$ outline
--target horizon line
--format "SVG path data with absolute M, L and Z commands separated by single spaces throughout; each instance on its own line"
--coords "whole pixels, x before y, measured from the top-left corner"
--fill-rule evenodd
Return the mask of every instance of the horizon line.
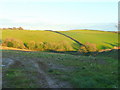
M 47 29 L 41 30 L 43 29 L 31 29 L 23 28 L 22 26 L 23 30 L 34 30 L 32 31 L 36 30 L 47 31 L 65 31 L 78 30 L 87 30 L 100 31 L 109 31 L 110 32 L 115 31 L 116 33 L 116 30 L 111 30 L 113 31 L 108 30 L 104 30 L 92 29 L 72 29 L 66 30 L 62 29 L 64 30 L 59 30 Z M 4 29 L 9 29 L 9 27 L 7 28 L 0 28 L 1 29 L 6 30 Z M 22 27 L 20 26 L 18 27 L 14 27 L 17 28 Z M 9 30 L 13 30 L 15 29 L 11 29 Z M 117 31 L 119 31 L 118 28 Z M 13 26 L 12 28 L 14 28 Z

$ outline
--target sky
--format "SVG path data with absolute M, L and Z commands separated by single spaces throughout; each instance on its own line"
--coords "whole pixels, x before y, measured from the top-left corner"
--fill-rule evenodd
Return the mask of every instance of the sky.
M 120 0 L 0 0 L 0 28 L 7 27 L 20 27 L 20 26 L 26 29 L 41 30 L 62 30 L 81 29 L 90 29 L 107 30 L 111 31 L 113 30 L 117 30 L 117 28 L 115 27 L 118 21 L 118 1 Z

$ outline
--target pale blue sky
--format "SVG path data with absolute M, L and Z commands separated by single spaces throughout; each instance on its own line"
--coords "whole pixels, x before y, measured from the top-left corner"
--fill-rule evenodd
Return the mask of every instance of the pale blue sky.
M 17 27 L 21 26 L 27 29 L 37 29 L 44 30 L 42 29 L 65 30 L 73 29 L 86 28 L 86 29 L 89 28 L 94 29 L 94 26 L 100 24 L 101 22 L 101 25 L 106 24 L 107 26 L 103 25 L 106 29 L 107 27 L 112 30 L 115 25 L 118 21 L 118 0 L 0 0 L 0 27 L 12 27 L 16 26 Z M 109 25 L 113 25 L 113 28 L 112 26 L 110 27 Z M 99 29 L 105 29 L 103 28 L 101 28 Z

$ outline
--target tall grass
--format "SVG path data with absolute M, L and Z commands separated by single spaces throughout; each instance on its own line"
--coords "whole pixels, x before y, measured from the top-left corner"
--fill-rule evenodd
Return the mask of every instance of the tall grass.
M 17 48 L 24 49 L 25 47 L 22 41 L 12 38 L 8 38 L 4 40 L 2 44 L 4 46 Z
M 81 46 L 79 50 L 81 52 L 87 53 L 88 52 L 94 52 L 98 51 L 97 46 L 96 48 L 96 44 L 91 43 L 87 42 L 86 41 L 85 46 Z
M 17 39 L 12 38 L 8 38 L 4 40 L 2 44 L 4 46 L 17 48 L 24 49 L 34 50 L 41 51 L 51 51 L 49 50 L 58 51 L 72 51 L 73 49 L 71 45 L 70 45 L 68 41 L 62 40 L 64 41 L 57 43 L 59 42 L 34 42 L 36 41 L 24 42 L 24 43 L 21 41 Z

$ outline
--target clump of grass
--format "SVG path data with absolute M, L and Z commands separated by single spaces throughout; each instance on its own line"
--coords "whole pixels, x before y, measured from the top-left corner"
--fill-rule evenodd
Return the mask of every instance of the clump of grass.
M 97 46 L 96 48 L 96 44 L 91 43 L 87 42 L 86 41 L 85 46 L 81 46 L 79 50 L 79 52 L 87 53 L 90 52 L 94 52 L 98 51 Z
M 59 47 L 59 43 L 53 42 L 47 42 L 45 43 L 44 44 L 45 50 L 50 50 L 57 51 L 57 50 Z
M 57 43 L 59 42 L 34 42 L 36 41 L 25 42 L 23 43 L 22 41 L 12 38 L 7 38 L 7 40 L 6 38 L 2 44 L 3 46 L 12 47 L 16 48 L 25 49 L 25 48 L 31 50 L 46 51 L 51 51 L 49 50 L 56 51 L 72 51 L 73 49 L 71 45 L 68 43 L 70 42 L 64 41 Z
M 30 78 L 28 78 L 26 73 L 23 69 L 19 68 L 17 68 L 13 69 L 11 68 L 9 69 L 5 72 L 5 76 L 4 76 L 3 80 L 6 80 L 7 78 L 8 81 L 6 85 L 5 86 L 5 87 L 10 88 L 12 87 L 17 88 L 22 88 L 20 87 L 27 88 L 33 88 L 37 86 L 34 84 L 36 82 Z
M 37 42 L 36 45 L 36 50 L 41 51 L 43 51 L 45 49 L 44 42 Z
M 35 41 L 30 41 L 29 43 L 28 41 L 27 47 L 28 45 L 28 49 L 33 50 L 36 48 L 36 44 Z
M 2 44 L 2 40 L 0 40 L 0 46 Z
M 17 48 L 24 49 L 25 47 L 22 41 L 21 41 L 17 39 L 12 38 L 8 38 L 4 40 L 2 44 L 4 46 Z
M 69 44 L 70 43 L 66 41 L 62 41 L 61 44 L 61 45 L 65 51 L 72 51 L 73 49 L 73 47 Z

